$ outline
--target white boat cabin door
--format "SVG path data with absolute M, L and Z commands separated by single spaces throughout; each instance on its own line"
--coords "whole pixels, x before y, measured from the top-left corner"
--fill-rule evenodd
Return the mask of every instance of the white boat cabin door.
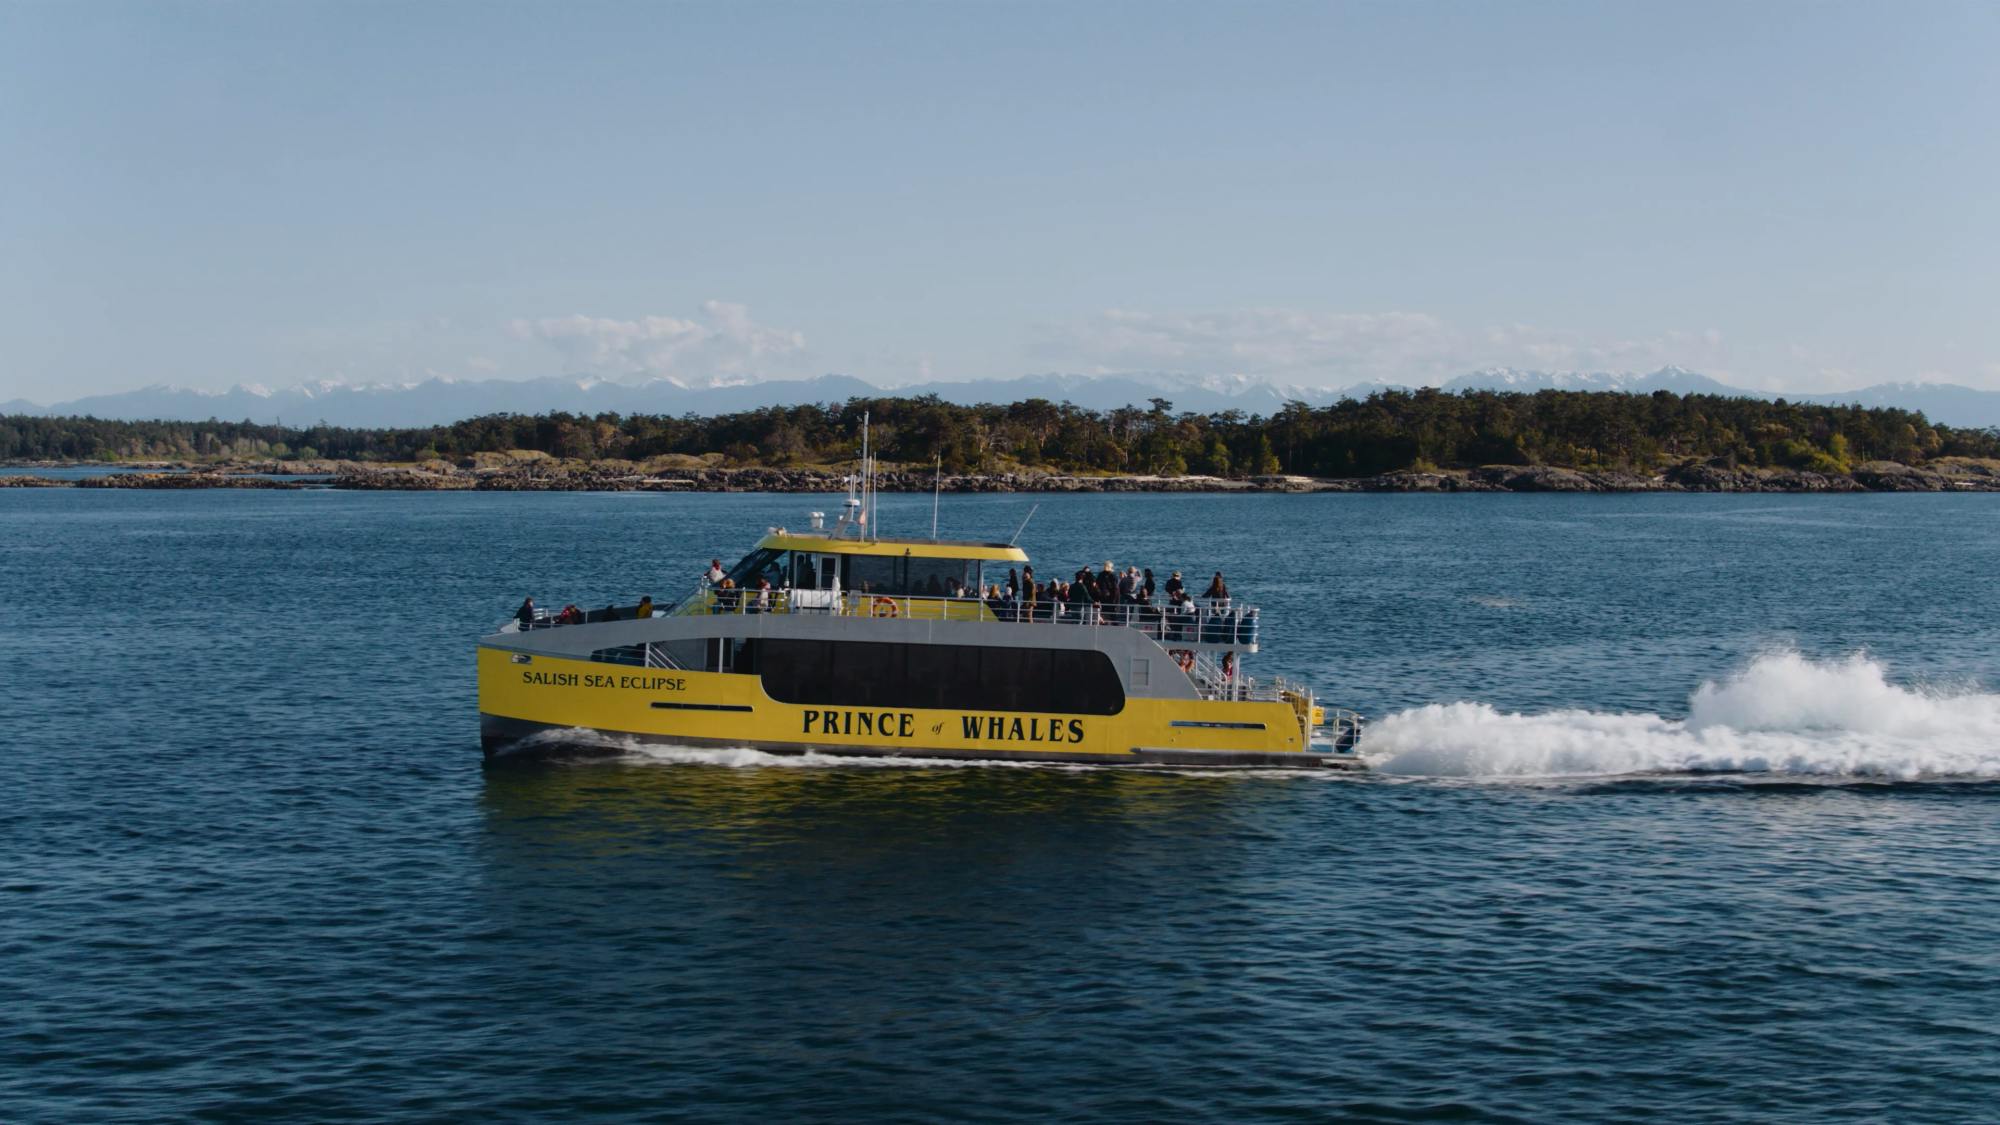
M 839 574 L 839 556 L 834 554 L 815 554 L 804 552 L 793 552 L 792 599 L 793 607 L 798 610 L 831 612 L 838 606 L 840 599 Z

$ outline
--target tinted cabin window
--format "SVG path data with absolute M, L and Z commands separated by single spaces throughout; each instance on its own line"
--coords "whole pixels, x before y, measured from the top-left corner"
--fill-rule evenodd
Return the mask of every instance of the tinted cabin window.
M 845 555 L 846 577 L 843 583 L 846 589 L 887 596 L 939 597 L 948 596 L 953 579 L 963 586 L 978 587 L 981 574 L 980 565 L 976 560 L 881 556 Z
M 880 595 L 895 595 L 904 593 L 902 560 L 898 557 L 853 555 L 844 557 L 847 573 L 843 584 L 846 589 Z
M 961 586 L 975 585 L 978 581 L 977 563 L 968 560 L 921 558 L 912 557 L 907 562 L 907 591 L 911 596 L 947 597 L 954 579 Z
M 1123 709 L 1124 693 L 1109 657 L 1098 651 L 780 640 L 766 638 L 756 650 L 764 688 L 774 700 L 801 705 L 997 711 L 1060 712 L 1075 714 L 1116 714 Z
M 739 588 L 755 588 L 759 579 L 768 579 L 774 588 L 781 587 L 784 583 L 786 568 L 785 552 L 771 549 L 760 549 L 745 557 L 727 572 L 727 576 Z

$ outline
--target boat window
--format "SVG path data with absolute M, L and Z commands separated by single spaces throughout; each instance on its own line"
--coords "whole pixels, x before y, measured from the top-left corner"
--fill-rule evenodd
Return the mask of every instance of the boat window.
M 980 589 L 981 567 L 977 560 L 884 556 L 850 555 L 844 557 L 847 570 L 844 588 L 879 595 L 924 597 L 949 597 L 953 583 Z
M 781 588 L 784 584 L 786 552 L 773 549 L 760 549 L 743 558 L 727 573 L 727 577 L 739 588 L 755 588 L 760 578 L 769 579 L 773 588 Z
M 765 692 L 780 702 L 820 706 L 883 707 L 992 711 L 1055 712 L 1075 714 L 1116 714 L 1123 709 L 1125 694 L 1109 657 L 1098 651 L 833 641 L 803 641 L 766 638 L 760 642 L 757 658 Z
M 1051 650 L 1052 667 L 1050 699 L 1057 711 L 1089 714 L 1102 713 L 1110 714 L 1122 709 L 1123 690 L 1109 656 L 1095 650 Z M 1102 700 L 1108 695 L 1115 695 L 1119 705 L 1107 711 L 1102 709 Z
M 907 593 L 912 596 L 944 597 L 949 595 L 955 580 L 960 586 L 976 586 L 979 580 L 978 564 L 969 560 L 912 557 L 908 560 Z
M 1051 679 L 1052 663 L 1050 651 L 1045 649 L 1020 649 L 991 647 L 980 650 L 980 677 L 976 684 L 980 698 L 988 701 L 983 705 L 997 710 L 1034 711 L 1049 707 L 1053 698 Z
M 864 593 L 883 594 L 904 594 L 902 559 L 892 556 L 844 555 L 847 566 L 847 575 L 843 583 L 844 588 Z

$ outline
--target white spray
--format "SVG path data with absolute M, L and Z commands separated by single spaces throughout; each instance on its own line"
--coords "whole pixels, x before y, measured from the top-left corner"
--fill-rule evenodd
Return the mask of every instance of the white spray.
M 1939 691 L 1890 684 L 1882 665 L 1861 653 L 1837 661 L 1813 661 L 1791 651 L 1760 656 L 1730 678 L 1703 683 L 1692 695 L 1687 720 L 1670 720 L 1657 715 L 1568 710 L 1529 715 L 1502 712 L 1484 703 L 1464 702 L 1420 707 L 1391 714 L 1369 729 L 1363 748 L 1382 772 L 1404 775 L 1462 777 L 1538 777 L 1696 771 L 1752 771 L 1799 775 L 1897 778 L 2000 777 L 2000 695 L 1969 690 Z

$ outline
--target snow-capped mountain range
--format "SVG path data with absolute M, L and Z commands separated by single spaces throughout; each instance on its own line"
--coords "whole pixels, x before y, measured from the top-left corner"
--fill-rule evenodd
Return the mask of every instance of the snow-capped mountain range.
M 356 384 L 322 381 L 277 390 L 248 384 L 214 392 L 161 385 L 43 405 L 20 400 L 0 402 L 0 414 L 83 415 L 117 419 L 234 420 L 373 427 L 441 424 L 490 413 L 603 412 L 705 415 L 804 402 L 838 402 L 854 397 L 934 395 L 954 403 L 1011 402 L 1040 397 L 1097 409 L 1146 404 L 1153 397 L 1169 399 L 1176 411 L 1270 413 L 1292 400 L 1318 405 L 1401 386 L 1366 382 L 1337 388 L 1290 385 L 1238 376 L 1213 377 L 1147 372 L 1096 376 L 1052 373 L 1014 378 L 879 387 L 852 376 L 831 374 L 811 379 L 691 383 L 666 378 L 630 383 L 591 378 L 553 377 L 522 380 L 464 380 L 436 378 L 410 383 Z M 1498 368 L 1474 372 L 1444 382 L 1445 391 L 1486 390 L 1530 391 L 1545 390 L 1701 393 L 1763 398 L 1779 396 L 1730 386 L 1685 368 L 1667 367 L 1649 373 L 1551 372 Z M 2000 393 L 1947 384 L 1890 383 L 1839 393 L 1784 396 L 1795 401 L 1890 406 L 1920 410 L 1934 421 L 1957 427 L 2000 426 Z

